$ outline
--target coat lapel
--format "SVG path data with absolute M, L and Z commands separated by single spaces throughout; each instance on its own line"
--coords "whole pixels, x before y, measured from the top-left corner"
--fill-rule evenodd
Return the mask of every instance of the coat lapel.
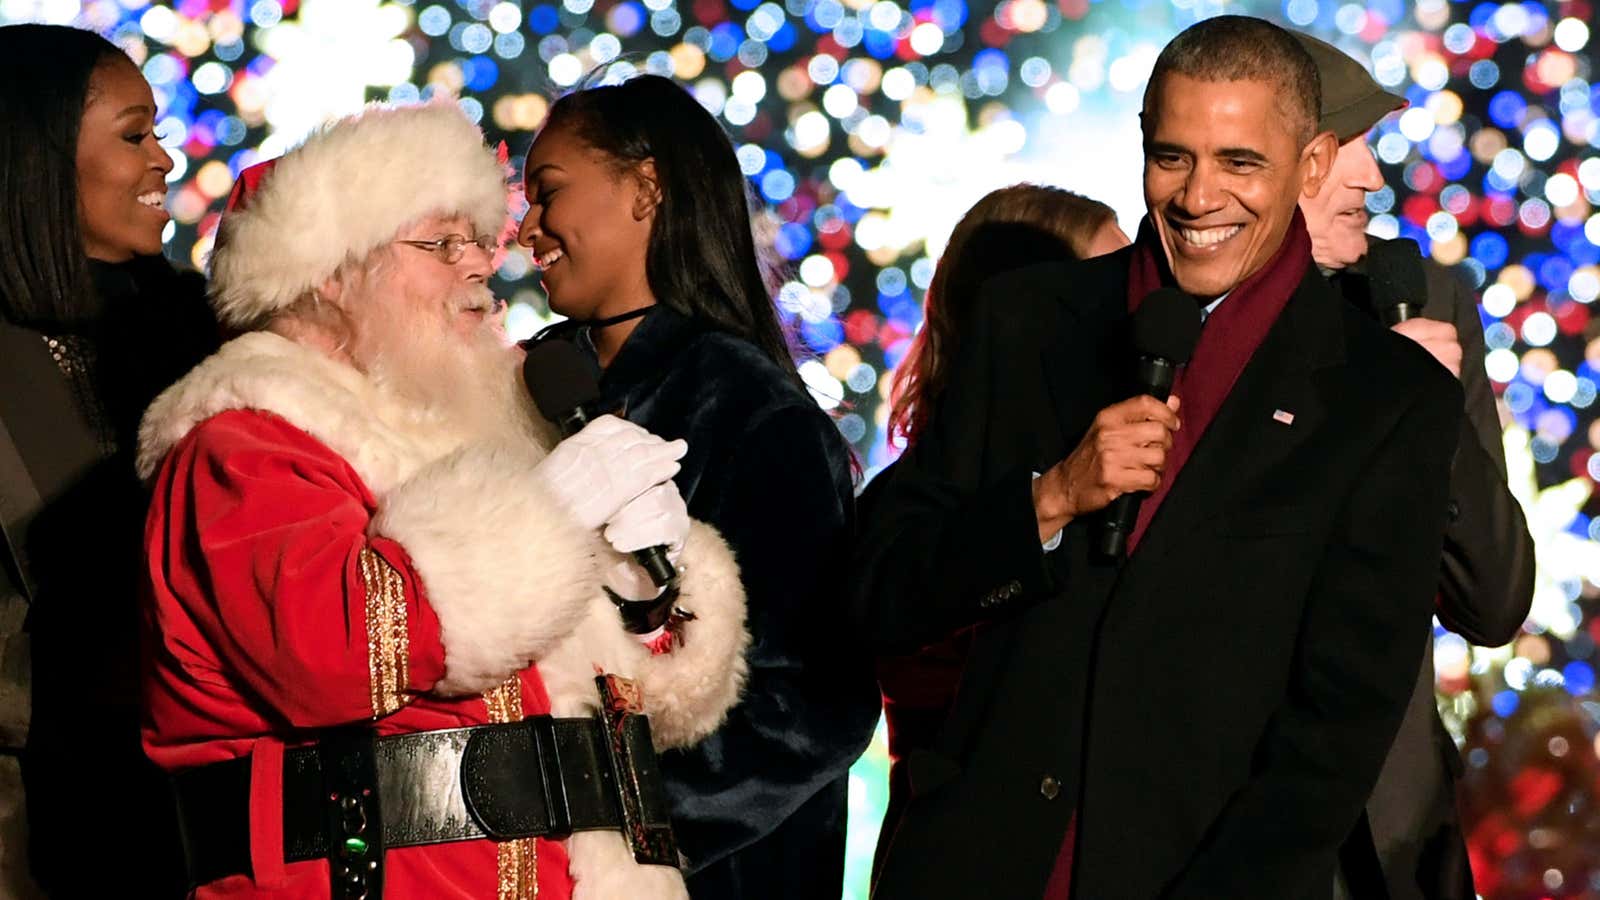
M 1279 463 L 1295 448 L 1316 435 L 1328 423 L 1328 409 L 1319 373 L 1345 360 L 1341 300 L 1316 270 L 1311 268 L 1243 372 L 1181 472 L 1124 574 L 1124 578 L 1135 578 L 1147 559 L 1158 565 L 1168 549 L 1210 517 L 1230 508 L 1237 497 L 1270 498 L 1278 487 L 1270 482 Z

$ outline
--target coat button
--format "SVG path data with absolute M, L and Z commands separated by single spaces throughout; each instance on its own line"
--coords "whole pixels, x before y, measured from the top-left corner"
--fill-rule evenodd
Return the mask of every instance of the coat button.
M 1447 509 L 1448 521 L 1453 523 L 1459 520 L 1461 512 L 1459 502 L 1453 499 L 1448 502 Z
M 1040 793 L 1046 800 L 1054 800 L 1059 795 L 1060 789 L 1060 783 L 1054 776 L 1047 775 L 1042 778 L 1040 785 Z

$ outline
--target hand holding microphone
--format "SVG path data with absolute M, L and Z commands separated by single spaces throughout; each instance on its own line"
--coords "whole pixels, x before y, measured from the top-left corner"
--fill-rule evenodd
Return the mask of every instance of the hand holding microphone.
M 679 469 L 679 461 L 688 448 L 683 440 L 668 442 L 638 426 L 611 415 L 600 416 L 554 448 L 536 469 L 542 480 L 585 529 L 597 530 L 613 520 L 624 508 L 650 490 L 668 483 Z
M 668 481 L 649 489 L 625 505 L 608 521 L 603 530 L 604 537 L 618 553 L 634 554 L 654 548 L 664 549 L 667 563 L 675 568 L 690 529 L 691 521 L 686 504 L 675 483 Z M 617 594 L 630 599 L 643 599 L 656 596 L 658 587 L 643 569 L 632 561 L 624 561 L 607 572 L 606 582 Z
M 1196 299 L 1176 288 L 1158 288 L 1143 298 L 1132 318 L 1132 344 L 1136 353 L 1135 386 L 1142 399 L 1167 402 L 1180 367 L 1188 363 L 1198 342 L 1203 319 Z M 1112 500 L 1103 519 L 1096 543 L 1096 550 L 1105 556 L 1119 557 L 1125 554 L 1136 526 L 1143 498 L 1160 484 L 1159 471 L 1153 485 L 1122 494 Z M 1171 446 L 1170 441 L 1161 451 L 1163 469 L 1167 451 Z
M 1367 254 L 1367 266 L 1373 303 L 1382 321 L 1394 331 L 1415 341 L 1459 379 L 1463 354 L 1457 331 L 1452 324 L 1419 317 L 1427 299 L 1427 284 L 1419 247 L 1415 241 L 1404 238 L 1372 243 Z
M 1442 365 L 1459 379 L 1463 355 L 1458 333 L 1451 323 L 1421 318 L 1412 318 L 1391 325 L 1391 330 L 1413 340 L 1425 349 Z
M 1034 498 L 1041 542 L 1048 539 L 1074 517 L 1109 507 L 1096 540 L 1097 551 L 1108 556 L 1122 556 L 1136 524 L 1143 496 L 1158 487 L 1179 423 L 1177 398 L 1168 398 L 1179 367 L 1188 362 L 1200 335 L 1200 307 L 1191 296 L 1172 288 L 1160 288 L 1143 298 L 1132 319 L 1132 343 L 1137 354 L 1135 372 L 1136 396 L 1100 411 L 1083 439 L 1068 457 L 1034 482 Z
M 688 529 L 686 508 L 680 517 L 676 516 L 683 499 L 671 481 L 688 446 L 683 440 L 667 442 L 638 426 L 611 415 L 595 415 L 600 395 L 596 363 L 572 344 L 556 339 L 529 346 L 523 366 L 523 378 L 541 414 L 559 427 L 566 437 L 540 466 L 551 473 L 544 479 L 588 529 L 607 527 L 605 537 L 621 552 L 630 552 L 657 588 L 673 583 L 676 572 L 668 546 L 677 534 L 679 546 Z M 637 509 L 622 515 L 633 502 L 641 502 Z
M 1034 493 L 1041 543 L 1074 518 L 1100 510 L 1127 493 L 1156 489 L 1175 433 L 1180 427 L 1178 398 L 1163 402 L 1143 394 L 1101 410 L 1077 448 L 1034 482 Z

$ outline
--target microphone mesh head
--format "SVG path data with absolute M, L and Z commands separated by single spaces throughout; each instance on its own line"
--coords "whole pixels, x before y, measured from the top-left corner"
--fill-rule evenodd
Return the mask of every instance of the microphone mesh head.
M 1401 304 L 1408 304 L 1412 312 L 1419 311 L 1426 302 L 1426 279 L 1419 245 L 1412 239 L 1399 238 L 1394 240 L 1370 242 L 1366 262 L 1373 305 L 1385 321 L 1399 321 L 1389 317 L 1386 312 Z
M 542 416 L 553 423 L 579 407 L 594 402 L 600 396 L 597 365 L 591 357 L 571 342 L 558 339 L 551 339 L 529 346 L 523 366 L 523 380 Z
M 1201 307 L 1193 297 L 1175 288 L 1160 288 L 1147 294 L 1132 317 L 1132 334 L 1134 346 L 1139 354 L 1169 360 L 1175 363 L 1187 363 L 1192 355 L 1201 327 Z

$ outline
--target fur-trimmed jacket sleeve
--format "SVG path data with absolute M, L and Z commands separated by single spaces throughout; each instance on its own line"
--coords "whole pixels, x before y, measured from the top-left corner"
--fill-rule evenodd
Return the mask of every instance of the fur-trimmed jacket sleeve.
M 535 475 L 538 459 L 529 447 L 470 445 L 429 464 L 379 500 L 370 528 L 372 535 L 391 538 L 406 548 L 440 621 L 446 670 L 434 689 L 441 694 L 476 694 L 492 689 L 513 674 L 547 655 L 575 629 L 588 610 L 588 600 L 602 594 L 598 572 L 599 541 L 568 516 Z
M 599 701 L 592 679 L 600 671 L 637 680 L 658 747 L 690 745 L 714 730 L 736 700 L 745 676 L 745 600 L 736 565 L 725 543 L 708 525 L 694 524 L 679 562 L 683 575 L 678 606 L 695 615 L 683 628 L 681 645 L 659 656 L 622 628 L 619 612 L 600 588 L 599 563 L 614 556 L 600 539 L 576 526 L 539 481 L 536 456 L 513 448 L 473 446 L 429 465 L 381 501 L 371 531 L 394 539 L 409 552 L 440 620 L 446 671 L 435 689 L 443 694 L 483 692 L 530 663 L 537 663 L 557 715 L 592 715 Z
M 635 636 L 622 631 L 617 609 L 604 597 L 590 601 L 590 614 L 571 639 L 556 649 L 540 664 L 557 715 L 589 715 L 597 710 L 597 699 L 592 682 L 596 670 L 625 675 L 638 682 L 657 748 L 689 747 L 714 731 L 737 700 L 747 674 L 745 652 L 748 642 L 744 591 L 732 553 L 714 529 L 702 523 L 693 524 L 679 562 L 682 578 L 677 606 L 695 616 L 682 626 L 682 640 L 669 652 L 656 654 Z

